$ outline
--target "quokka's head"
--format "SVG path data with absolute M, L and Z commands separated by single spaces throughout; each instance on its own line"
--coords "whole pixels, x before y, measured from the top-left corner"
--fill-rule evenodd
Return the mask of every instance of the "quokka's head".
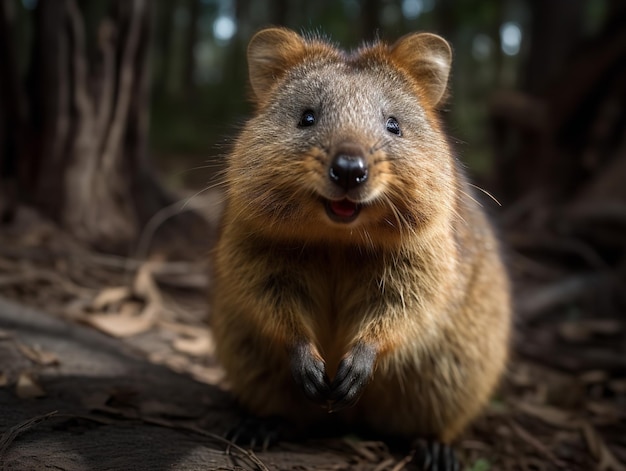
M 369 244 L 403 238 L 404 234 L 417 234 L 451 214 L 455 189 L 454 163 L 438 123 L 436 109 L 446 93 L 451 57 L 450 47 L 442 37 L 427 33 L 410 34 L 389 45 L 379 42 L 348 54 L 319 38 L 306 38 L 286 29 L 271 28 L 260 31 L 252 39 L 248 48 L 249 77 L 257 111 L 238 138 L 228 163 L 227 180 L 231 219 L 289 238 L 314 240 L 363 242 Z

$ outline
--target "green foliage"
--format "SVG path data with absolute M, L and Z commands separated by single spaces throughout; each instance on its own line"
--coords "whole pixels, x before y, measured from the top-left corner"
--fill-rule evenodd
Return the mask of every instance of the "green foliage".
M 481 458 L 480 458 L 473 463 L 469 469 L 469 471 L 490 471 L 491 469 L 491 464 L 487 459 Z
M 159 154 L 199 154 L 209 156 L 218 152 L 218 143 L 236 131 L 237 115 L 242 115 L 245 110 L 245 104 L 240 100 L 232 98 L 230 103 L 216 97 L 236 97 L 236 95 L 228 95 L 221 91 L 217 92 L 214 88 L 198 90 L 193 100 L 167 100 L 159 98 L 154 99 L 151 117 L 151 143 L 155 152 Z M 226 117 L 220 120 L 220 115 Z
M 223 137 L 228 137 L 249 111 L 245 98 L 247 87 L 247 75 L 245 63 L 245 45 L 254 31 L 269 24 L 282 24 L 295 30 L 322 33 L 348 49 L 357 47 L 363 39 L 378 36 L 391 41 L 410 31 L 427 30 L 441 33 L 452 43 L 455 59 L 451 85 L 452 99 L 444 116 L 454 142 L 465 143 L 456 145 L 456 150 L 475 175 L 486 175 L 492 166 L 488 138 L 487 106 L 490 94 L 500 86 L 510 84 L 520 61 L 515 58 L 503 58 L 499 46 L 499 24 L 523 11 L 509 6 L 522 4 L 518 1 L 503 3 L 498 0 L 452 2 L 448 0 L 411 0 L 421 9 L 419 14 L 408 17 L 403 16 L 403 1 L 349 0 L 300 3 L 288 0 L 262 0 L 250 4 L 237 2 L 238 11 L 230 3 L 213 0 L 203 0 L 196 23 L 188 17 L 192 0 L 174 3 L 157 2 L 155 15 L 158 25 L 153 56 L 155 93 L 153 102 L 151 144 L 153 151 L 160 155 L 185 153 L 211 155 L 219 151 L 217 145 Z M 213 26 L 216 19 L 225 15 L 236 21 L 237 33 L 229 41 L 219 40 L 215 36 Z M 473 40 L 479 33 L 490 40 L 491 48 L 483 59 L 474 57 Z M 196 43 L 190 46 L 184 40 L 188 27 L 198 27 Z M 187 83 L 186 73 L 192 60 L 193 80 Z

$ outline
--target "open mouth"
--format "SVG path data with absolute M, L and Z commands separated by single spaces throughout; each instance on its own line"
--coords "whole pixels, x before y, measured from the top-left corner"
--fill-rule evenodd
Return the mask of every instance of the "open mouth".
M 345 223 L 354 221 L 358 216 L 361 209 L 361 205 L 346 199 L 336 201 L 326 200 L 325 205 L 326 211 L 328 215 L 333 221 Z

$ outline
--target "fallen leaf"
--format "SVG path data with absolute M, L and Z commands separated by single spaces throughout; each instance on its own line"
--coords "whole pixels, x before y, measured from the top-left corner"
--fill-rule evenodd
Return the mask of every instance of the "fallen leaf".
M 511 365 L 511 369 L 507 373 L 507 379 L 514 385 L 520 387 L 525 387 L 534 386 L 536 381 L 533 377 L 529 368 L 527 365 L 519 364 Z
M 519 410 L 527 414 L 537 418 L 547 424 L 568 429 L 578 429 L 581 425 L 581 420 L 573 415 L 572 413 L 554 407 L 543 405 L 534 404 L 526 402 L 519 402 L 513 405 Z
M 16 343 L 18 350 L 26 357 L 30 360 L 39 365 L 43 366 L 47 366 L 58 365 L 59 361 L 58 357 L 55 353 L 49 352 L 44 351 L 37 347 L 30 346 L 20 343 Z
M 574 343 L 578 343 L 588 341 L 597 336 L 613 336 L 621 334 L 623 327 L 619 321 L 608 319 L 589 319 L 587 320 L 580 320 L 576 322 L 567 322 L 560 325 L 558 330 L 561 337 L 567 341 Z
M 173 341 L 173 348 L 182 353 L 185 353 L 189 355 L 199 357 L 212 355 L 214 351 L 214 344 L 212 338 L 208 331 L 203 332 L 199 332 L 192 337 L 180 337 Z
M 140 315 L 142 311 L 146 305 L 143 303 L 135 301 L 127 301 L 122 304 L 118 310 L 118 314 L 126 316 L 132 317 Z
M 207 290 L 209 284 L 207 275 L 202 273 L 190 273 L 188 274 L 177 274 L 173 276 L 163 276 L 156 274 L 155 276 L 160 284 L 166 285 L 170 287 L 177 288 L 203 291 Z
M 172 354 L 165 357 L 165 362 L 164 364 L 174 371 L 181 373 L 187 372 L 190 365 L 190 361 L 188 357 L 182 355 L 176 354 Z
M 591 370 L 586 372 L 579 375 L 579 380 L 586 384 L 593 384 L 602 383 L 608 380 L 608 372 L 601 370 Z
M 152 278 L 158 285 L 164 284 L 173 287 L 189 289 L 207 290 L 208 284 L 207 267 L 201 263 L 195 262 L 190 263 L 186 262 L 168 262 L 154 259 L 149 262 L 149 271 Z
M 609 388 L 614 392 L 618 394 L 626 394 L 626 379 L 614 379 L 616 380 L 611 380 L 609 383 Z
M 22 372 L 19 376 L 16 384 L 15 391 L 17 396 L 22 399 L 26 399 L 42 397 L 46 395 L 45 391 L 43 389 L 29 372 Z
M 616 423 L 620 420 L 622 416 L 626 417 L 626 412 L 622 412 L 621 408 L 613 402 L 607 401 L 593 401 L 589 400 L 586 404 L 587 410 L 598 416 L 614 420 Z
M 93 301 L 92 304 L 93 309 L 97 311 L 103 311 L 106 307 L 119 304 L 132 296 L 132 292 L 130 288 L 126 286 L 119 286 L 117 287 L 109 287 L 100 291 Z
M 207 367 L 199 365 L 191 365 L 189 368 L 189 374 L 196 380 L 203 383 L 218 386 L 225 384 L 225 375 L 224 371 L 221 367 L 215 366 L 211 367 Z
M 588 447 L 593 456 L 599 461 L 596 470 L 601 471 L 626 471 L 626 466 L 617 459 L 609 449 L 596 430 L 591 424 L 585 423 L 582 428 L 583 433 Z
M 9 332 L 4 330 L 0 330 L 0 341 L 3 340 L 9 340 L 13 338 L 12 334 Z
M 165 320 L 161 320 L 159 323 L 160 327 L 173 332 L 184 336 L 193 337 L 198 334 L 198 325 L 190 325 L 185 323 L 169 321 Z
M 91 300 L 84 298 L 74 298 L 67 301 L 64 306 L 63 311 L 65 317 L 79 321 L 86 316 L 88 311 L 93 311 L 93 303 Z
M 134 282 L 134 292 L 143 297 L 150 302 L 157 303 L 159 306 L 163 304 L 162 296 L 154 277 L 153 272 L 158 264 L 158 262 L 144 262 L 138 270 Z
M 93 314 L 82 319 L 82 321 L 111 336 L 119 338 L 130 337 L 150 330 L 154 325 L 156 320 L 157 308 L 152 304 L 148 304 L 140 314 L 136 316 L 129 315 L 123 312 L 116 314 Z

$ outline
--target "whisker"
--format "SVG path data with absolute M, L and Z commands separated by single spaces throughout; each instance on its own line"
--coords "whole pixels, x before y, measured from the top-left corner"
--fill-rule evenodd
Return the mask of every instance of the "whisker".
M 225 183 L 226 182 L 216 182 L 216 183 L 208 186 L 202 189 L 185 199 L 185 200 L 180 209 L 181 211 L 186 210 L 186 209 L 191 203 L 191 201 L 204 193 L 213 189 Z
M 464 191 L 459 189 L 459 190 L 462 194 L 466 196 L 479 206 L 482 208 L 483 207 L 482 203 L 481 203 L 470 194 Z
M 391 144 L 391 141 L 385 138 L 386 137 L 382 137 L 377 141 L 376 141 L 372 147 L 370 149 L 370 154 L 371 154 L 378 151 L 383 149 Z
M 372 239 L 371 236 L 367 230 L 368 229 L 364 229 L 360 231 L 360 233 L 361 237 L 365 243 L 367 245 L 372 249 L 374 249 L 374 244 Z
M 471 186 L 479 190 L 485 194 L 490 198 L 497 204 L 500 206 L 502 206 L 502 205 L 491 193 L 480 187 L 474 184 L 471 183 L 467 183 Z
M 219 162 L 211 161 L 207 161 L 209 162 L 205 162 L 205 165 L 201 165 L 185 169 L 179 171 L 178 174 L 184 174 L 192 171 L 205 169 L 210 168 L 219 168 L 223 166 L 223 163 Z
M 384 201 L 390 209 L 398 225 L 398 228 L 401 239 L 406 231 L 415 235 L 415 231 L 414 230 L 406 219 L 399 211 L 389 196 L 385 194 Z

